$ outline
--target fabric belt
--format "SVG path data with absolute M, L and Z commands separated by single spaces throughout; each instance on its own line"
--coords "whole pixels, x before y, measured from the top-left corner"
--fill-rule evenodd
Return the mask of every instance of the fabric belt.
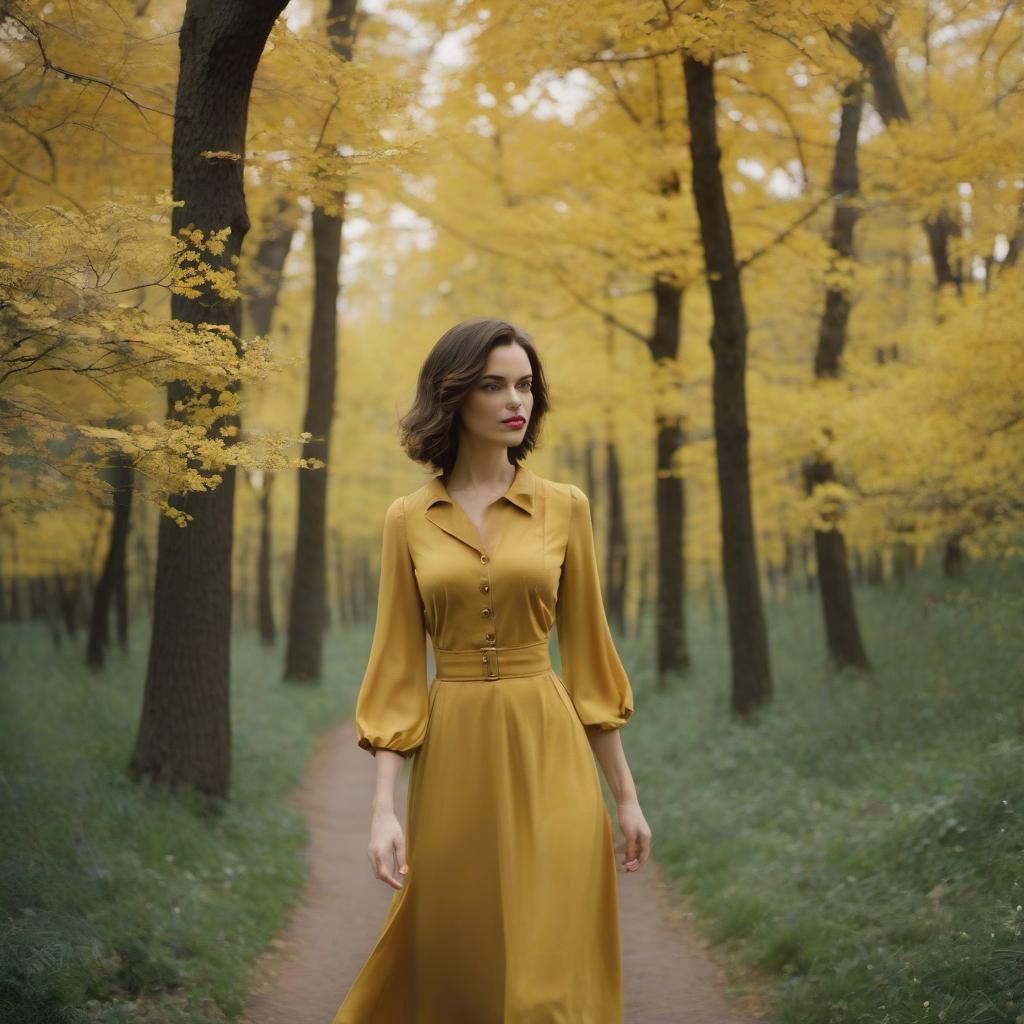
M 540 674 L 552 667 L 547 639 L 538 643 L 521 647 L 502 647 L 490 646 L 456 651 L 434 649 L 436 679 L 467 680 L 494 680 L 502 678 Z

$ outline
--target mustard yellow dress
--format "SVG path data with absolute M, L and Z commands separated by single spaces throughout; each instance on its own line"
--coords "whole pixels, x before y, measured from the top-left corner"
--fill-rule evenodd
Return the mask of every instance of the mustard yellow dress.
M 631 687 L 610 635 L 600 590 L 588 498 L 573 484 L 554 482 L 518 464 L 513 482 L 489 511 L 493 551 L 485 550 L 478 529 L 438 476 L 390 505 L 385 514 L 376 627 L 354 714 L 359 745 L 372 753 L 383 747 L 411 758 L 406 814 L 407 876 L 392 900 L 379 937 L 333 1019 L 333 1024 L 622 1024 L 622 977 L 613 834 L 587 732 L 621 728 L 634 710 Z M 557 626 L 563 678 L 552 667 L 547 646 Z M 425 636 L 433 642 L 436 672 L 428 691 Z

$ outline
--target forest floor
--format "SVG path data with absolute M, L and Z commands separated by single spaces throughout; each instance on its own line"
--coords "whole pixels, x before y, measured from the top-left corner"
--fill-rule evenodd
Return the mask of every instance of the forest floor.
M 320 737 L 302 782 L 292 797 L 307 817 L 311 838 L 306 854 L 309 870 L 307 882 L 286 926 L 254 969 L 252 994 L 242 1018 L 244 1024 L 329 1024 L 356 974 L 365 961 L 377 937 L 394 890 L 373 876 L 365 851 L 374 771 L 373 759 L 356 745 L 353 722 L 348 718 Z M 625 1024 L 753 1024 L 768 1017 L 767 1009 L 727 998 L 724 974 L 688 920 L 687 908 L 667 894 L 656 862 L 651 858 L 638 872 L 617 874 L 625 992 Z M 403 824 L 408 775 L 401 773 L 395 803 Z

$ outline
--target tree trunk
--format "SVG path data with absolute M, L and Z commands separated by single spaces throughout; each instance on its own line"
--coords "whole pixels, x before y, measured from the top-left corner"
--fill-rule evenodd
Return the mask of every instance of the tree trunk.
M 605 574 L 607 595 L 606 603 L 609 621 L 620 635 L 626 635 L 626 599 L 628 576 L 628 544 L 624 505 L 622 494 L 622 482 L 617 450 L 614 441 L 610 440 L 606 444 L 606 489 L 609 496 L 607 523 L 607 549 Z
M 315 206 L 312 215 L 312 228 L 315 272 L 306 411 L 303 430 L 313 435 L 304 445 L 303 457 L 320 459 L 326 465 L 321 469 L 300 469 L 297 519 L 284 676 L 287 681 L 312 681 L 321 678 L 324 631 L 326 627 L 326 546 L 330 435 L 334 412 L 337 369 L 337 313 L 345 192 L 339 190 L 336 200 L 337 214 Z M 352 57 L 352 30 L 357 0 L 329 0 L 328 33 L 332 50 L 347 62 Z
M 245 314 L 249 332 L 254 335 L 264 335 L 270 333 L 283 279 L 283 271 L 295 232 L 298 207 L 283 196 L 276 196 L 266 215 L 262 236 L 253 260 L 256 280 L 247 285 Z M 270 513 L 270 490 L 274 475 L 266 473 L 261 477 L 259 498 L 260 524 L 256 571 L 256 595 L 245 594 L 245 600 L 255 599 L 257 631 L 262 645 L 270 648 L 276 641 L 276 628 L 273 615 Z
M 837 257 L 849 260 L 855 256 L 854 229 L 859 213 L 855 205 L 847 200 L 855 200 L 859 194 L 859 173 L 857 159 L 858 134 L 863 103 L 863 91 L 859 82 L 855 81 L 848 84 L 843 91 L 839 136 L 835 152 L 831 183 L 831 192 L 835 199 L 830 244 Z M 827 290 L 814 363 L 815 377 L 837 379 L 841 372 L 841 359 L 847 339 L 851 305 L 848 289 L 832 285 Z
M 95 670 L 103 666 L 109 639 L 108 619 L 111 599 L 117 597 L 119 605 L 119 626 L 126 621 L 126 550 L 130 527 L 134 474 L 134 469 L 130 456 L 118 451 L 112 458 L 113 515 L 110 533 L 110 543 L 102 571 L 94 591 L 86 656 L 86 664 Z M 127 645 L 122 638 L 122 650 Z
M 638 638 L 642 636 L 646 628 L 646 617 L 650 602 L 649 597 L 650 561 L 647 556 L 642 556 L 639 568 L 638 593 L 635 634 Z
M 830 530 L 815 529 L 814 536 L 821 604 L 829 653 L 839 667 L 850 666 L 868 668 L 869 664 L 861 636 L 847 557 L 845 538 L 837 521 Z M 859 81 L 852 81 L 843 90 L 839 136 L 835 153 L 830 191 L 835 198 L 830 244 L 837 256 L 846 259 L 854 258 L 854 232 L 858 211 L 850 201 L 859 195 L 859 174 L 857 160 L 858 135 L 864 93 Z M 827 290 L 814 361 L 815 376 L 819 378 L 838 378 L 841 371 L 841 359 L 848 335 L 850 300 L 848 290 L 834 285 Z M 823 455 L 809 459 L 803 470 L 808 496 L 819 486 L 836 480 L 833 463 Z
M 264 335 L 270 332 L 283 278 L 283 270 L 294 237 L 298 208 L 285 197 L 277 196 L 266 215 L 264 230 L 253 261 L 256 279 L 247 286 L 245 315 L 247 319 L 249 332 L 254 335 Z
M 325 213 L 317 206 L 313 212 L 313 240 L 315 271 L 314 308 L 310 344 L 307 409 L 302 429 L 312 435 L 304 446 L 303 457 L 321 459 L 326 465 L 321 469 L 299 469 L 298 514 L 291 587 L 285 678 L 294 681 L 319 679 L 322 671 L 322 646 L 325 627 L 326 579 L 326 532 L 330 434 L 336 390 L 336 352 L 338 277 L 341 246 L 342 219 Z
M 694 197 L 698 214 L 714 319 L 710 342 L 714 359 L 713 396 L 718 482 L 722 528 L 722 567 L 727 600 L 732 669 L 732 709 L 742 717 L 770 699 L 773 687 L 767 632 L 759 580 L 752 510 L 749 464 L 749 439 L 745 387 L 748 328 L 720 164 L 721 152 L 717 141 L 714 67 L 684 54 L 684 62 Z
M 264 475 L 259 504 L 260 524 L 257 575 L 258 607 L 258 625 L 261 644 L 265 647 L 272 647 L 276 641 L 276 627 L 273 613 L 271 503 L 273 475 L 269 473 Z
M 818 576 L 818 585 L 828 650 L 838 667 L 853 666 L 866 669 L 870 667 L 860 634 L 844 536 L 838 528 L 828 530 L 814 530 L 814 539 Z M 817 485 L 834 479 L 832 463 L 828 460 L 808 461 L 804 468 L 806 485 L 809 494 Z
M 66 579 L 63 573 L 58 573 L 55 580 L 55 607 L 67 635 L 72 638 L 76 637 L 79 618 L 79 612 L 82 606 L 82 579 L 80 575 L 72 573 Z
M 896 68 L 886 50 L 881 33 L 877 27 L 855 22 L 846 41 L 849 49 L 869 74 L 872 82 L 876 109 L 886 126 L 895 121 L 911 121 L 911 116 L 903 96 Z M 926 235 L 937 289 L 951 283 L 961 294 L 963 274 L 959 264 L 955 267 L 951 264 L 949 253 L 949 240 L 961 233 L 959 228 L 944 207 L 936 218 L 926 217 L 921 221 Z
M 948 578 L 958 578 L 964 575 L 966 564 L 966 555 L 961 542 L 961 535 L 954 535 L 948 539 L 943 555 L 943 574 Z
M 656 648 L 656 688 L 663 691 L 668 674 L 685 672 L 691 665 L 686 635 L 686 570 L 684 546 L 685 524 L 685 481 L 674 472 L 673 465 L 676 455 L 685 442 L 682 415 L 659 407 L 656 412 L 656 511 L 657 515 Z M 676 281 L 656 277 L 654 282 L 655 316 L 649 346 L 655 365 L 678 362 L 681 332 L 683 291 Z M 678 193 L 678 179 L 673 178 L 662 187 L 663 194 Z M 669 409 L 676 404 L 672 395 L 668 400 Z
M 230 464 L 222 470 L 222 482 L 212 490 L 171 496 L 172 503 L 194 518 L 183 528 L 164 515 L 159 524 L 153 626 L 141 720 L 129 770 L 132 777 L 195 790 L 217 800 L 229 795 L 231 766 L 230 681 L 231 572 L 235 472 Z M 248 107 L 253 77 L 270 31 L 287 0 L 188 0 L 179 37 L 180 63 L 172 147 L 172 195 L 185 204 L 173 210 L 172 233 L 190 224 L 205 233 L 231 227 L 222 255 L 203 254 L 218 268 L 233 269 L 249 226 L 243 184 L 244 159 L 215 159 L 199 156 L 202 151 L 224 151 L 244 157 Z M 240 334 L 241 304 L 208 291 L 196 299 L 172 294 L 170 315 L 179 321 L 221 324 Z M 188 384 L 180 380 L 168 386 L 168 417 L 176 417 L 175 403 L 190 396 Z M 211 431 L 238 424 L 238 417 L 212 424 Z
M 607 539 L 605 571 L 605 603 L 609 621 L 616 632 L 624 636 L 627 628 L 626 613 L 629 551 L 625 510 L 622 491 L 622 476 L 615 436 L 610 431 L 605 440 L 605 489 L 608 495 L 608 514 L 606 520 Z M 614 366 L 616 338 L 616 323 L 613 317 L 605 316 L 606 355 L 609 367 Z M 610 398 L 604 413 L 609 424 L 614 421 Z

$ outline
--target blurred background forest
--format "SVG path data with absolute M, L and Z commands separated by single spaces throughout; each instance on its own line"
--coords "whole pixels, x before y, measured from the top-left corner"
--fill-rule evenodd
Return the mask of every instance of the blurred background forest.
M 14 1022 L 237 1019 L 252 959 L 267 945 L 302 880 L 303 822 L 283 804 L 324 724 L 350 714 L 372 633 L 383 510 L 428 477 L 399 450 L 396 427 L 429 346 L 457 320 L 501 316 L 530 331 L 544 360 L 554 407 L 530 464 L 541 475 L 578 484 L 591 497 L 607 614 L 636 690 L 636 714 L 624 739 L 664 873 L 696 909 L 738 989 L 767 993 L 778 1022 L 1024 1022 L 1024 288 L 1024 15 L 1004 0 L 733 2 L 726 0 L 131 0 L 0 3 L 0 623 L 3 853 L 0 1014 Z

